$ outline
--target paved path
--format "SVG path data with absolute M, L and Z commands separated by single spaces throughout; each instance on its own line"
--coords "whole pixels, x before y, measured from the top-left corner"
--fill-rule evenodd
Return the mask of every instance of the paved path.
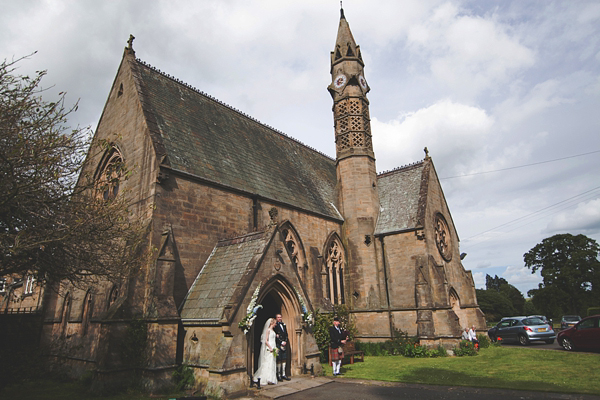
M 395 399 L 418 400 L 462 400 L 466 398 L 488 400 L 540 400 L 545 399 L 568 400 L 600 400 L 600 396 L 564 394 L 556 393 L 461 387 L 427 385 L 407 384 L 325 377 L 307 377 L 303 376 L 276 385 L 264 387 L 259 391 L 254 389 L 249 396 L 242 399 L 270 399 L 295 400 L 330 400 L 336 398 L 347 400 L 382 400 Z
M 254 389 L 256 388 L 250 390 L 250 397 L 243 397 L 238 400 L 259 398 L 270 399 L 274 399 L 293 394 L 299 394 L 309 389 L 315 388 L 326 384 L 330 384 L 333 382 L 331 378 L 323 377 L 300 376 L 296 377 L 293 377 L 291 381 L 284 381 L 274 385 L 262 386 L 260 390 Z M 298 398 L 306 398 L 302 396 Z

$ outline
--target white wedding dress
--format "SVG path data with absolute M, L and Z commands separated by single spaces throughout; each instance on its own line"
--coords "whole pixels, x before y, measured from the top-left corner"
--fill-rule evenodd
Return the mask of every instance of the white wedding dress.
M 265 332 L 263 335 L 263 340 L 261 345 L 260 354 L 258 362 L 258 368 L 253 378 L 256 382 L 259 377 L 261 380 L 261 385 L 265 385 L 269 383 L 275 384 L 277 383 L 276 366 L 276 360 L 274 353 L 270 352 L 264 341 Z M 275 339 L 276 335 L 273 330 L 267 330 L 268 334 L 268 342 L 272 349 L 276 347 L 276 343 Z M 271 323 L 267 320 L 267 324 Z

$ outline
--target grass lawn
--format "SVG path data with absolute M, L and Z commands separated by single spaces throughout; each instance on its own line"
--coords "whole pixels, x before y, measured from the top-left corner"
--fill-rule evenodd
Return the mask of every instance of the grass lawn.
M 365 357 L 365 362 L 343 365 L 341 371 L 346 378 L 350 378 L 409 383 L 496 388 L 571 393 L 580 393 L 600 395 L 600 354 L 578 353 L 570 353 L 552 350 L 539 350 L 528 348 L 493 347 L 481 349 L 478 355 L 473 357 L 415 358 L 407 358 L 399 356 Z M 332 375 L 331 367 L 324 365 L 327 376 Z

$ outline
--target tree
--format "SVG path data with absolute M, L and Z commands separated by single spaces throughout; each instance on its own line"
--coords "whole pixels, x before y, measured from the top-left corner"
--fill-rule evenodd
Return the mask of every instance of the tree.
M 523 314 L 524 312 L 525 299 L 522 293 L 514 286 L 510 284 L 506 283 L 507 284 L 502 284 L 499 288 L 499 292 L 509 299 L 514 308 L 518 314 Z
M 514 307 L 511 301 L 505 294 L 492 290 L 486 290 L 476 289 L 476 294 L 479 306 L 488 321 L 497 321 L 506 316 L 513 316 L 517 314 L 517 311 Z
M 23 59 L 0 63 L 0 232 L 0 275 L 33 273 L 41 280 L 69 280 L 74 283 L 90 277 L 120 278 L 141 262 L 139 249 L 145 235 L 139 220 L 131 216 L 128 210 L 128 196 L 124 194 L 105 199 L 101 194 L 129 176 L 129 172 L 123 163 L 111 167 L 108 178 L 100 179 L 80 174 L 90 144 L 91 132 L 89 128 L 70 129 L 66 125 L 68 116 L 77 109 L 77 105 L 66 108 L 64 93 L 60 93 L 57 101 L 49 102 L 42 99 L 41 81 L 46 71 L 39 71 L 32 77 L 15 75 L 16 64 Z M 90 151 L 106 151 L 108 144 L 102 143 Z
M 534 303 L 539 310 L 540 308 L 535 301 L 535 296 L 541 296 L 542 291 L 552 290 L 557 293 L 561 293 L 565 303 L 562 311 L 579 314 L 584 310 L 586 304 L 598 303 L 600 299 L 600 284 L 598 280 L 600 275 L 600 263 L 599 259 L 600 247 L 596 241 L 584 235 L 559 234 L 545 239 L 524 255 L 525 266 L 534 273 L 539 270 L 544 281 L 537 290 L 532 292 L 534 296 Z
M 504 278 L 498 277 L 496 274 L 493 278 L 488 274 L 486 274 L 486 290 L 493 290 L 500 291 L 500 289 L 501 285 L 508 284 L 508 283 Z

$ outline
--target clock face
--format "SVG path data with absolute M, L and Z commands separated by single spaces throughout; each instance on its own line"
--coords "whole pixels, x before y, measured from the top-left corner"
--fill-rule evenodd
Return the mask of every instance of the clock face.
M 339 89 L 340 88 L 344 86 L 347 80 L 347 78 L 345 75 L 341 74 L 336 77 L 335 78 L 333 83 L 335 88 Z
M 360 85 L 363 89 L 367 89 L 367 83 L 365 78 L 361 75 L 358 78 L 359 83 Z

